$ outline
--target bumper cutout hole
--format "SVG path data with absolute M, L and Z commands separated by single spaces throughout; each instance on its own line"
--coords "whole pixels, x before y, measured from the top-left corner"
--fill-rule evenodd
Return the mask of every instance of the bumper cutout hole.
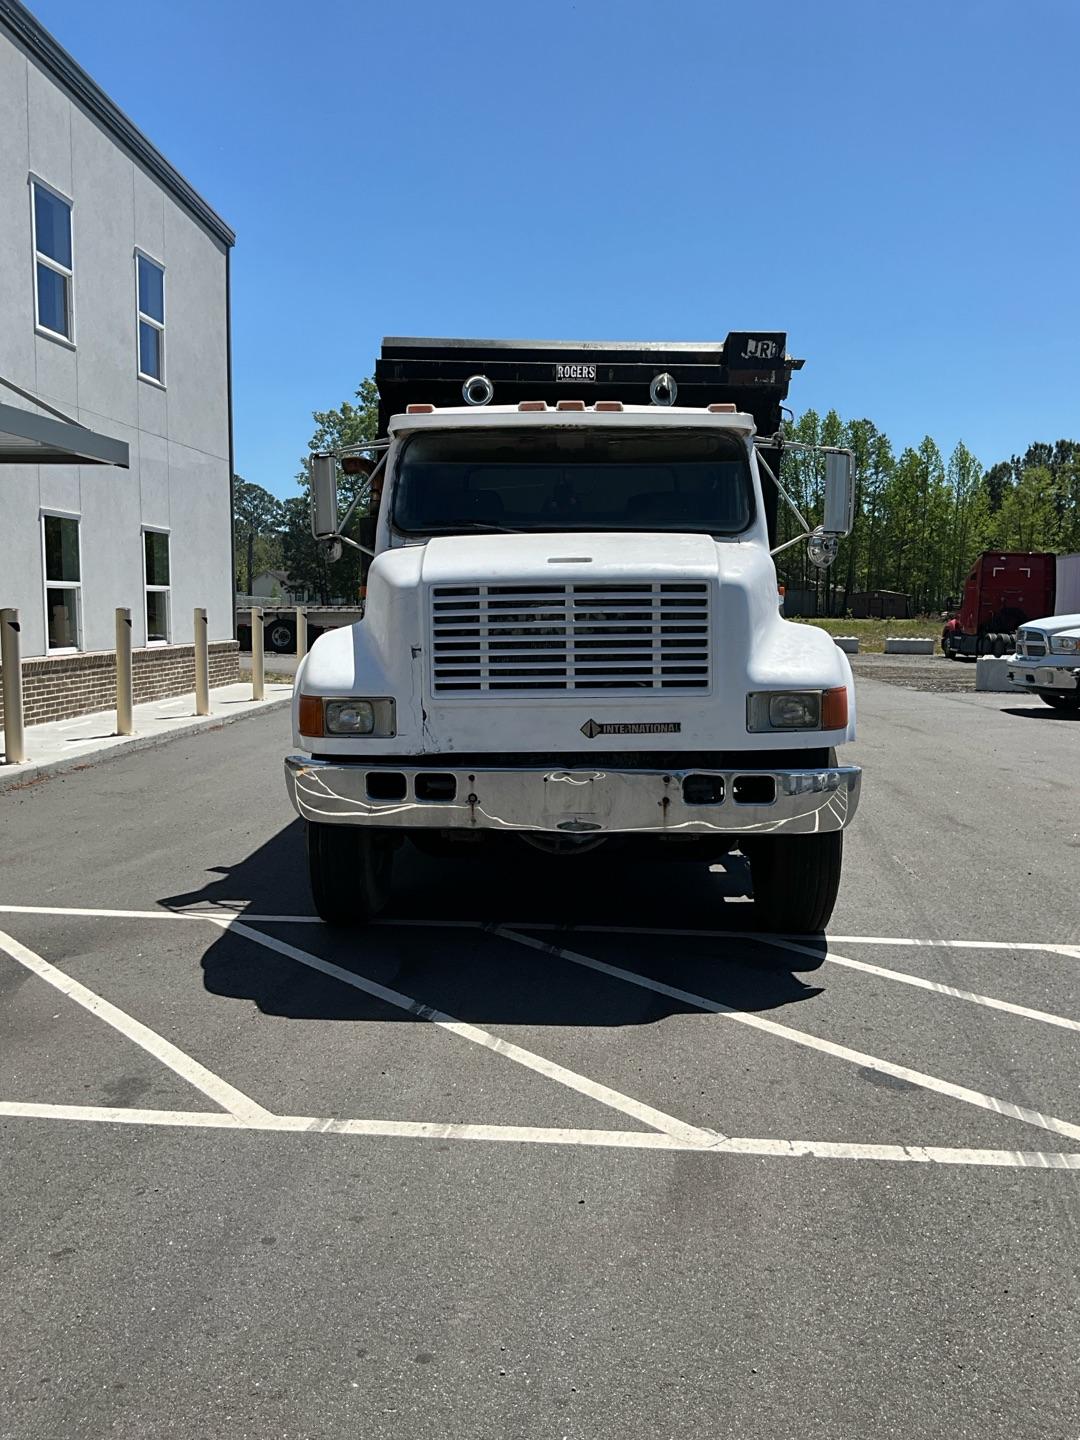
M 733 780 L 732 791 L 735 803 L 749 805 L 771 805 L 775 799 L 775 778 L 769 775 L 740 775 Z
M 694 774 L 685 777 L 683 781 L 683 801 L 688 805 L 720 805 L 724 798 L 724 784 L 723 777 L 718 775 Z
M 457 785 L 456 777 L 452 774 L 434 773 L 417 774 L 414 782 L 416 799 L 420 801 L 439 802 L 452 802 L 456 799 Z
M 366 785 L 367 799 L 375 801 L 399 801 L 405 798 L 407 791 L 406 777 L 400 772 L 379 770 L 367 772 Z

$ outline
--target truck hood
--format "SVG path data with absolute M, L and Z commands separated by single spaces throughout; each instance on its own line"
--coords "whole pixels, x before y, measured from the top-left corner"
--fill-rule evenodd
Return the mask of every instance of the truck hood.
M 721 546 L 708 535 L 689 534 L 560 532 L 535 534 L 490 534 L 431 538 L 424 548 L 421 575 L 425 584 L 492 584 L 589 582 L 591 578 L 610 584 L 623 576 L 641 581 L 653 575 L 709 581 L 719 578 Z
M 1056 635 L 1080 630 L 1080 613 L 1074 613 L 1047 617 L 1030 621 L 1025 621 L 1020 628 L 1026 630 L 1030 629 L 1037 630 L 1049 635 Z

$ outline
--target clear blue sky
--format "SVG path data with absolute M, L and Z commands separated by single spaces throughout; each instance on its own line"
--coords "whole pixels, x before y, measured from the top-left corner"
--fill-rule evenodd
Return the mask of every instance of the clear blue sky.
M 371 370 L 382 334 L 621 339 L 713 339 L 739 328 L 782 328 L 807 367 L 794 379 L 790 403 L 874 419 L 900 447 L 931 433 L 947 452 L 960 437 L 988 464 L 1037 440 L 1080 435 L 1080 174 L 1079 5 L 1072 1 L 813 0 L 680 0 L 503 0 L 381 0 L 29 0 L 39 18 L 237 231 L 233 287 L 236 461 L 240 474 L 286 495 L 312 430 L 311 410 L 338 405 Z

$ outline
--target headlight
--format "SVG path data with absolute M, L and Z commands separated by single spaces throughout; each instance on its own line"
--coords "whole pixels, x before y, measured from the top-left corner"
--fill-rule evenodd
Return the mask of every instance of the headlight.
M 747 728 L 749 732 L 830 730 L 846 728 L 848 721 L 847 691 L 844 686 L 828 690 L 764 692 L 751 693 L 747 698 Z
M 339 700 L 327 701 L 325 707 L 325 725 L 328 732 L 335 734 L 346 734 L 369 735 L 375 730 L 375 713 L 373 704 L 368 700 Z
M 325 699 L 318 696 L 303 695 L 300 699 L 299 714 L 299 727 L 301 735 L 318 737 L 323 735 L 389 738 L 396 734 L 396 716 L 394 699 L 388 698 L 362 698 L 358 697 Z
M 1051 637 L 1050 644 L 1051 650 L 1057 653 L 1073 654 L 1080 651 L 1080 638 L 1063 635 Z

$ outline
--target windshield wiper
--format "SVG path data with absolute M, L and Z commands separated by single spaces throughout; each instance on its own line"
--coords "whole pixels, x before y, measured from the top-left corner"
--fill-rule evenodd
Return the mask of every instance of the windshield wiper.
M 422 527 L 422 533 L 434 535 L 450 535 L 467 531 L 482 531 L 490 533 L 512 533 L 517 534 L 530 533 L 514 527 L 470 520 L 461 522 L 460 525 L 435 527 Z

